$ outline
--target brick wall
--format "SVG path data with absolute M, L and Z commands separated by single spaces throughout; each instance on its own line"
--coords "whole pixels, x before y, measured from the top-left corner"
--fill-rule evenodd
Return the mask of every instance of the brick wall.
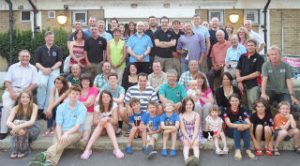
M 56 18 L 48 18 L 48 10 L 42 10 L 44 11 L 39 11 L 41 12 L 42 22 L 42 29 L 46 29 L 49 28 L 51 29 L 56 28 L 60 28 L 64 29 L 68 31 L 71 31 L 71 16 L 70 11 L 58 10 L 56 12 L 56 17 L 60 15 L 64 15 L 67 16 L 67 22 L 63 25 L 61 25 L 58 23 Z
M 0 23 L 1 21 L 0 26 L 0 33 L 3 32 L 7 32 L 9 29 L 9 13 L 6 11 L 0 11 Z
M 22 22 L 21 19 L 21 12 L 19 11 L 15 11 L 13 12 L 14 24 L 14 29 L 27 30 L 31 30 L 31 21 L 26 22 Z M 8 23 L 7 25 L 9 25 Z
M 96 17 L 96 20 L 103 20 L 104 18 L 104 10 L 102 9 L 98 10 L 89 10 L 88 13 L 88 18 L 92 16 Z

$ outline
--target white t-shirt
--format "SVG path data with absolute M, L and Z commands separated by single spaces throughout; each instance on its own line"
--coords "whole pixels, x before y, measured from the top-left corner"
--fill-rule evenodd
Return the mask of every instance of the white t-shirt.
M 207 125 L 208 125 L 208 130 L 211 131 L 218 131 L 220 127 L 221 125 L 222 127 L 223 121 L 219 116 L 217 119 L 213 119 L 210 115 L 208 115 L 205 120 Z
M 103 112 L 99 114 L 99 119 L 103 118 L 104 117 L 112 117 L 112 113 L 114 112 L 112 112 L 117 106 L 116 102 L 115 104 L 114 102 L 111 109 L 109 112 Z M 94 109 L 96 112 L 100 112 L 100 108 L 99 107 L 101 106 L 97 105 L 94 107 Z

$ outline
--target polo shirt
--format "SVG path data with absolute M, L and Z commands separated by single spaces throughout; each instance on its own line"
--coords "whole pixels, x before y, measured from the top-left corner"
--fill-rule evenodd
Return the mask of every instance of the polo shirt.
M 146 51 L 148 47 L 152 48 L 153 46 L 151 39 L 149 36 L 143 33 L 140 38 L 137 32 L 130 37 L 129 38 L 126 45 L 129 48 L 136 54 L 139 55 L 143 55 L 145 51 Z M 129 58 L 129 62 L 132 63 L 137 62 L 137 59 L 135 57 L 131 56 Z M 145 63 L 146 62 L 150 62 L 150 60 L 149 55 L 145 55 L 143 59 Z
M 188 60 L 195 60 L 199 61 L 201 53 L 205 53 L 206 51 L 205 39 L 203 35 L 195 33 L 191 35 L 184 34 L 186 35 L 181 35 L 179 39 L 178 40 L 177 49 L 180 50 L 187 49 L 188 51 Z
M 187 95 L 185 87 L 181 84 L 176 83 L 176 86 L 174 88 L 170 87 L 168 83 L 166 83 L 160 87 L 159 91 L 159 95 L 162 96 L 163 96 L 169 100 L 170 100 L 174 103 L 176 103 L 181 102 L 186 96 L 187 98 Z
M 237 64 L 238 61 L 241 55 L 245 54 L 247 51 L 245 47 L 243 45 L 239 44 L 238 44 L 236 48 L 234 48 L 231 46 L 232 47 L 228 48 L 226 55 L 225 62 L 231 63 L 234 62 Z M 231 67 L 235 67 L 237 66 L 233 66 Z
M 151 113 L 146 113 L 142 116 L 142 120 L 141 121 L 152 130 L 155 131 L 157 131 L 159 129 L 160 123 L 160 117 L 159 115 L 155 115 L 153 118 L 150 114 Z
M 80 79 L 78 78 L 74 78 L 71 74 L 66 77 L 68 78 L 66 78 L 68 82 L 69 82 L 73 85 L 79 85 L 80 87 Z
M 103 33 L 99 33 L 99 37 L 100 36 L 106 39 L 106 41 L 111 41 L 109 40 L 113 39 L 112 35 L 109 33 L 105 31 Z
M 44 45 L 39 47 L 38 48 L 36 52 L 36 63 L 40 63 L 43 67 L 50 68 L 56 64 L 58 62 L 62 62 L 62 60 L 63 54 L 61 48 L 56 45 L 51 46 L 50 50 L 46 45 Z
M 162 114 L 160 118 L 161 124 L 164 123 L 165 126 L 175 126 L 177 121 L 178 123 L 180 119 L 179 120 L 179 115 L 176 113 L 174 112 L 170 115 L 172 116 L 169 116 L 165 113 Z
M 141 111 L 141 112 L 137 114 L 136 113 L 132 113 L 134 114 L 132 115 L 128 118 L 128 123 L 130 124 L 134 124 L 134 126 L 139 126 L 143 116 L 145 115 L 143 114 L 147 114 L 143 111 Z
M 89 62 L 94 63 L 98 63 L 102 61 L 103 61 L 103 54 L 105 49 L 106 51 L 107 43 L 107 42 L 105 38 L 99 36 L 97 39 L 95 39 L 92 37 L 91 37 L 86 40 L 85 41 L 84 49 L 87 53 L 87 55 Z
M 211 54 L 210 56 L 212 60 L 212 63 L 213 67 L 218 66 L 216 65 L 220 66 L 225 64 L 226 52 L 227 54 L 228 47 L 229 49 L 231 45 L 230 42 L 225 40 L 225 42 L 221 44 L 218 41 L 212 48 Z
M 122 86 L 118 85 L 117 86 L 115 90 L 112 90 L 110 85 L 109 84 L 109 83 L 105 85 L 101 90 L 106 90 L 110 92 L 112 94 L 113 98 L 119 98 L 121 94 L 124 94 L 125 96 L 125 90 Z
M 264 61 L 263 57 L 257 53 L 255 53 L 251 56 L 247 56 L 247 53 L 241 56 L 238 62 L 237 68 L 240 72 L 240 76 L 245 76 L 253 73 L 257 71 L 260 72 L 261 72 Z M 246 80 L 242 82 L 246 84 L 246 88 L 248 89 L 252 89 L 251 88 L 259 85 L 258 84 L 257 78 L 253 78 L 255 79 L 247 80 Z
M 162 29 L 159 29 L 155 32 L 154 36 L 154 40 L 157 39 L 161 42 L 168 42 L 172 40 L 176 40 L 176 36 L 174 32 L 168 29 L 165 33 Z M 172 47 L 166 48 L 155 47 L 157 48 L 156 51 L 156 56 L 163 58 L 172 58 L 172 51 L 173 51 Z
M 192 30 L 193 30 L 194 33 L 204 35 L 202 36 L 206 39 L 210 37 L 210 34 L 207 28 L 201 25 L 197 27 L 194 26 Z
M 65 132 L 69 130 L 74 127 L 74 126 L 79 124 L 81 127 L 81 132 L 83 128 L 83 126 L 84 122 L 85 124 L 86 114 L 87 110 L 83 103 L 82 103 L 78 101 L 76 104 L 75 108 L 73 109 L 70 108 L 69 101 L 66 101 L 58 106 L 57 108 L 56 115 L 56 124 L 57 124 L 61 125 L 62 131 Z

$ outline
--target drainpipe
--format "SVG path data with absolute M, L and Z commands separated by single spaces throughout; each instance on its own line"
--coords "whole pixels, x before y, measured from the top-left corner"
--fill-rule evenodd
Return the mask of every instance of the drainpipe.
M 28 1 L 33 9 L 34 14 L 33 23 L 34 24 L 33 27 L 34 31 L 33 29 L 33 35 L 35 35 L 36 34 L 38 29 L 40 28 L 38 27 L 37 26 L 37 15 L 38 11 L 36 5 L 31 1 L 33 0 L 28 0 Z
M 13 40 L 13 9 L 11 0 L 4 0 L 8 3 L 9 9 L 9 67 L 12 63 L 13 48 L 12 44 Z
M 265 45 L 264 52 L 266 56 L 267 50 L 267 12 L 269 5 L 271 1 L 272 0 L 268 0 L 268 1 L 265 6 L 263 11 L 264 15 L 264 27 L 263 25 L 264 29 L 263 31 L 264 33 L 264 37 Z

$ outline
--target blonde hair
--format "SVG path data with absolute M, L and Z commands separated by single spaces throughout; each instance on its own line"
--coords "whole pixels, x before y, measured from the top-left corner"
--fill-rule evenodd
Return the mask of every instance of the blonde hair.
M 188 83 L 189 87 L 190 86 L 194 83 L 198 84 L 197 83 L 197 80 L 190 80 Z
M 284 105 L 289 107 L 289 110 L 291 108 L 290 103 L 286 101 L 281 101 L 278 105 L 278 109 L 280 109 L 283 105 L 284 107 Z
M 220 113 L 220 111 L 219 106 L 214 104 L 214 105 L 211 106 L 209 110 L 209 114 L 210 116 L 212 112 L 218 112 L 219 115 Z

